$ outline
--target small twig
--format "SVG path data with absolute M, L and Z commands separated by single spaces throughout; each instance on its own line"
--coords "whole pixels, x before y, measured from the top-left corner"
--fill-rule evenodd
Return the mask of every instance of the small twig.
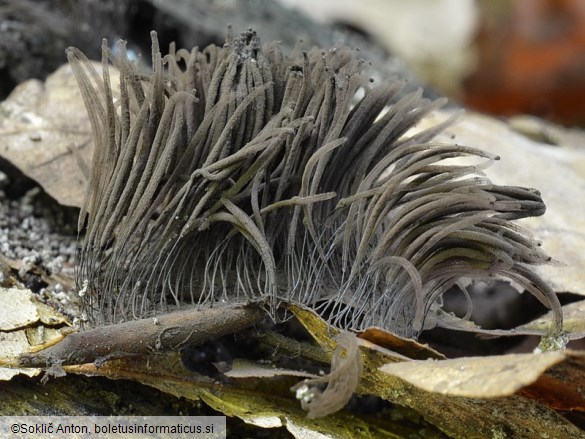
M 273 331 L 267 331 L 253 336 L 259 343 L 267 345 L 302 358 L 309 359 L 318 362 L 328 364 L 331 359 L 329 355 L 323 351 L 321 347 L 308 344 L 287 337 Z
M 200 310 L 194 308 L 178 312 L 93 329 L 69 335 L 58 344 L 37 353 L 20 355 L 19 362 L 20 367 L 45 367 L 55 364 L 66 365 L 87 363 L 106 358 L 167 352 L 180 349 L 188 344 L 199 344 L 242 329 L 251 325 L 267 315 L 264 311 L 254 306 L 245 306 L 241 304 Z

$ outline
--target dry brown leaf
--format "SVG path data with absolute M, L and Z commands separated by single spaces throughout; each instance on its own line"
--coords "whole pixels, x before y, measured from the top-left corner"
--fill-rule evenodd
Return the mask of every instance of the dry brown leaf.
M 576 303 L 562 306 L 563 317 L 563 327 L 565 332 L 559 336 L 549 337 L 550 332 L 551 322 L 553 317 L 551 312 L 530 322 L 511 329 L 488 329 L 482 328 L 470 320 L 463 320 L 449 313 L 441 312 L 441 317 L 438 326 L 449 330 L 473 333 L 477 335 L 483 335 L 487 338 L 498 337 L 511 337 L 527 335 L 541 336 L 543 341 L 542 350 L 554 350 L 554 346 L 562 347 L 566 345 L 567 341 L 579 339 L 585 337 L 585 322 L 583 318 L 585 307 L 580 301 Z
M 383 329 L 375 327 L 371 327 L 358 334 L 359 337 L 381 347 L 385 348 L 403 355 L 411 359 L 445 359 L 444 355 L 426 345 L 421 344 L 414 340 L 405 338 L 389 332 Z
M 585 178 L 585 130 L 574 128 L 568 128 L 558 124 L 529 115 L 517 115 L 506 119 L 511 128 L 529 138 L 541 143 L 557 146 L 554 150 L 549 150 L 549 153 L 553 154 L 556 149 L 558 161 L 564 162 L 584 178 Z
M 27 327 L 40 323 L 54 326 L 68 324 L 68 319 L 63 315 L 57 312 L 53 309 L 39 302 L 29 290 L 14 288 L 0 288 L 0 301 L 3 305 L 0 308 L 0 331 L 10 331 Z
M 0 288 L 0 330 L 0 364 L 9 365 L 13 364 L 18 356 L 39 346 L 49 344 L 61 339 L 62 336 L 58 328 L 68 324 L 67 318 L 49 307 L 37 301 L 29 290 L 14 288 Z M 8 368 L 0 367 L 0 381 L 9 380 L 20 373 L 31 377 L 39 374 L 42 369 L 30 368 Z
M 12 163 L 28 176 L 35 180 L 53 197 L 63 205 L 79 207 L 83 201 L 85 186 L 85 180 L 72 151 L 75 147 L 88 165 L 91 160 L 91 132 L 89 122 L 74 75 L 68 65 L 64 65 L 43 82 L 36 80 L 26 81 L 17 86 L 6 100 L 0 104 L 0 136 L 3 140 L 0 155 Z
M 569 339 L 574 340 L 585 337 L 585 301 L 579 301 L 564 306 L 562 307 L 563 313 L 563 325 L 566 332 L 567 330 Z M 519 331 L 542 331 L 549 327 L 552 316 L 550 312 L 533 321 L 516 328 Z
M 410 354 L 417 358 L 444 358 L 444 356 L 436 351 L 411 339 L 403 338 L 384 330 L 372 327 L 359 334 L 359 343 L 362 348 L 367 348 L 368 350 L 362 349 L 362 353 L 371 351 L 380 353 L 380 358 L 393 359 L 390 361 L 403 361 L 411 359 Z M 312 311 L 305 308 L 294 305 L 288 305 L 288 308 L 311 334 L 323 349 L 330 354 L 337 344 L 332 340 L 340 331 L 330 326 Z
M 380 369 L 389 363 L 404 372 L 406 377 L 416 364 L 426 365 L 429 379 L 440 370 L 434 366 L 450 360 L 436 361 L 412 361 L 362 339 L 361 344 L 363 367 L 358 393 L 364 395 L 375 395 L 394 403 L 414 409 L 428 421 L 449 435 L 456 438 L 515 437 L 558 437 L 585 438 L 585 434 L 557 412 L 557 406 L 544 399 L 547 379 L 553 378 L 560 389 L 573 388 L 582 393 L 585 386 L 585 355 L 569 352 L 552 352 L 550 356 L 538 357 L 549 361 L 546 372 L 542 374 L 545 367 L 536 368 L 537 372 L 532 374 L 531 385 L 523 387 L 516 394 L 489 398 L 485 396 L 475 398 L 439 393 L 421 389 L 403 378 L 385 373 Z M 298 319 L 323 347 L 332 346 L 331 330 L 324 321 L 310 311 L 292 309 Z M 476 361 L 482 362 L 484 358 L 461 359 L 464 370 Z M 524 368 L 516 367 L 516 371 L 522 375 L 531 365 L 526 363 Z M 578 408 L 584 398 L 578 393 L 579 399 L 570 406 Z M 554 402 L 562 401 L 562 390 L 555 393 Z M 520 383 L 524 377 L 514 377 Z M 530 390 L 534 394 L 527 397 Z
M 240 359 L 235 359 L 232 364 L 230 370 L 223 375 L 232 378 L 270 378 L 278 376 L 292 376 L 306 378 L 316 378 L 316 375 L 301 371 L 283 369 L 274 367 L 270 367 L 249 361 Z
M 28 326 L 35 323 L 39 320 L 37 309 L 29 292 L 16 288 L 0 288 L 0 301 L 3 305 L 0 309 L 0 331 L 10 331 Z
M 521 388 L 533 383 L 547 369 L 563 360 L 566 356 L 564 352 L 557 351 L 538 354 L 514 354 L 486 357 L 472 357 L 435 361 L 430 360 L 405 363 L 393 363 L 382 366 L 381 370 L 386 373 L 400 378 L 426 391 L 441 394 L 474 398 L 490 398 L 511 395 Z

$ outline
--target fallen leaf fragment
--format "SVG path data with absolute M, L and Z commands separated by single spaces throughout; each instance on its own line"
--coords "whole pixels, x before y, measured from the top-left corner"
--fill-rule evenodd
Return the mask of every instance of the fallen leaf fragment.
M 535 382 L 542 373 L 565 358 L 565 353 L 557 351 L 538 354 L 514 354 L 486 357 L 471 357 L 448 360 L 434 361 L 415 361 L 407 363 L 393 363 L 385 365 L 380 369 L 384 372 L 400 378 L 426 391 L 443 394 L 476 398 L 490 398 L 511 395 L 521 388 Z
M 38 301 L 31 292 L 32 291 L 16 288 L 0 288 L 0 302 L 3 306 L 0 309 L 0 331 L 12 331 L 32 326 L 39 323 L 51 326 L 62 326 L 68 324 L 68 319 L 63 315 L 59 313 L 52 308 Z
M 379 346 L 401 354 L 411 359 L 426 359 L 430 358 L 439 359 L 445 359 L 444 355 L 426 345 L 421 344 L 414 340 L 405 338 L 389 332 L 383 329 L 375 327 L 367 328 L 368 329 L 357 335 L 362 339 L 367 340 Z
M 234 359 L 231 370 L 225 373 L 224 375 L 231 378 L 270 378 L 278 376 L 293 376 L 305 378 L 316 378 L 316 375 L 301 371 L 281 369 L 281 368 L 270 367 L 249 361 L 240 359 Z
M 16 288 L 7 288 L 9 289 L 0 288 L 0 300 L 3 305 L 0 309 L 0 330 L 5 331 L 10 331 L 28 326 L 39 321 L 39 316 L 36 307 L 27 291 Z
M 518 391 L 512 392 L 512 384 L 504 393 L 494 388 L 500 385 L 495 378 L 492 387 L 487 389 L 482 396 L 470 397 L 434 391 L 452 387 L 450 381 L 439 382 L 439 387 L 434 390 L 432 380 L 439 375 L 437 365 L 460 360 L 459 369 L 453 368 L 454 388 L 475 385 L 471 379 L 466 382 L 457 376 L 461 368 L 472 370 L 486 358 L 482 357 L 453 360 L 436 360 L 414 361 L 362 339 L 360 345 L 364 367 L 357 393 L 361 395 L 375 395 L 396 404 L 411 408 L 419 413 L 430 423 L 452 437 L 461 439 L 495 437 L 516 437 L 585 438 L 585 433 L 557 412 L 554 405 L 550 405 L 541 398 L 527 398 L 520 390 L 530 389 L 544 376 L 553 376 L 565 386 L 574 387 L 581 395 L 585 393 L 585 355 L 568 351 L 539 354 L 542 359 L 537 368 L 539 373 L 529 372 L 529 377 L 511 378 Z M 292 309 L 300 321 L 323 347 L 332 346 L 332 334 L 336 333 L 321 319 L 309 310 Z M 416 371 L 417 367 L 421 369 L 420 375 L 432 382 L 427 390 L 410 382 L 411 371 Z M 518 364 L 511 364 L 512 370 L 522 374 L 532 368 L 530 355 Z M 388 374 L 383 368 L 391 367 L 401 371 L 401 375 Z M 505 376 L 508 370 L 501 368 L 496 359 L 496 365 Z M 483 378 L 477 377 L 480 387 Z M 557 400 L 562 397 L 562 393 L 555 396 Z
M 4 102 L 0 103 L 0 136 L 3 140 L 0 150 L 0 155 L 16 166 L 25 174 L 36 181 L 53 197 L 63 205 L 79 207 L 83 201 L 86 182 L 79 165 L 78 159 L 73 152 L 74 148 L 87 165 L 91 162 L 91 132 L 90 125 L 76 81 L 69 65 L 64 65 L 47 78 L 44 83 L 37 80 L 28 80 L 18 85 Z
M 69 319 L 49 306 L 38 301 L 31 291 L 18 288 L 4 288 L 0 287 L 0 303 L 2 303 L 2 307 L 0 307 L 0 331 L 12 331 L 33 326 L 40 323 L 47 326 L 60 327 L 65 325 L 69 325 Z
M 435 358 L 440 359 L 445 357 L 443 355 L 427 346 L 419 343 L 415 340 L 401 337 L 379 328 L 372 327 L 358 334 L 360 346 L 362 347 L 362 354 L 368 355 L 372 353 L 380 353 L 381 357 L 388 359 L 391 358 L 395 361 L 403 361 L 415 358 Z M 288 305 L 288 307 L 295 315 L 302 325 L 306 328 L 325 351 L 331 353 L 337 344 L 332 339 L 339 334 L 339 330 L 334 328 L 329 325 L 314 312 L 305 308 L 294 305 Z
M 579 301 L 564 306 L 562 307 L 563 313 L 563 327 L 566 332 L 569 339 L 574 340 L 580 339 L 585 337 L 585 301 Z M 550 323 L 552 313 L 549 312 L 543 316 L 531 322 L 525 324 L 517 328 L 518 331 L 540 331 L 546 328 Z
M 59 328 L 68 324 L 67 318 L 51 308 L 37 301 L 29 290 L 14 288 L 0 288 L 0 301 L 3 305 L 0 309 L 0 364 L 12 365 L 17 357 L 25 352 L 29 352 L 39 345 L 49 344 L 62 338 Z M 20 368 L 10 368 L 0 367 L 0 381 L 9 380 L 20 373 L 31 377 L 39 374 L 41 369 L 32 368 L 28 369 Z

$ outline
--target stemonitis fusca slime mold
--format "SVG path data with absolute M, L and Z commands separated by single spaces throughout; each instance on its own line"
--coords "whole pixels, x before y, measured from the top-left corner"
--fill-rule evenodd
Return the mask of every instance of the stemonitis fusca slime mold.
M 419 91 L 402 95 L 403 80 L 371 81 L 367 74 L 368 66 L 353 49 L 342 47 L 304 51 L 297 49 L 285 57 L 276 41 L 263 45 L 253 29 L 233 38 L 230 32 L 225 45 L 190 50 L 170 48 L 168 55 L 161 55 L 156 33 L 152 33 L 152 72 L 146 75 L 128 58 L 122 40 L 113 49 L 103 42 L 103 72 L 99 74 L 80 51 L 71 47 L 66 53 L 78 82 L 92 124 L 94 150 L 85 199 L 79 218 L 80 244 L 77 279 L 89 325 L 102 331 L 122 326 L 131 339 L 139 323 L 147 319 L 176 328 L 182 314 L 192 309 L 224 320 L 223 334 L 267 316 L 281 320 L 281 304 L 293 304 L 312 309 L 342 332 L 329 377 L 316 380 L 330 383 L 325 391 L 314 390 L 304 402 L 311 416 L 323 416 L 342 407 L 354 390 L 360 375 L 359 352 L 350 332 L 376 326 L 413 339 L 441 318 L 439 306 L 442 294 L 463 279 L 504 278 L 522 287 L 554 311 L 549 336 L 562 333 L 562 313 L 555 293 L 530 267 L 551 260 L 514 219 L 544 214 L 545 207 L 538 190 L 493 184 L 481 171 L 500 157 L 470 146 L 432 142 L 437 135 L 455 121 L 457 115 L 427 130 L 410 131 L 425 115 L 445 105 L 445 99 L 429 100 Z M 176 348 L 220 335 L 197 325 L 186 332 L 138 333 L 156 338 L 150 349 Z M 91 361 L 114 352 L 113 344 L 60 359 L 65 349 L 22 359 L 25 365 L 56 357 L 60 362 Z M 448 158 L 475 157 L 473 165 L 455 164 Z M 117 69 L 119 80 L 110 77 L 110 63 Z M 91 338 L 92 328 L 74 335 Z M 119 82 L 119 99 L 112 92 Z

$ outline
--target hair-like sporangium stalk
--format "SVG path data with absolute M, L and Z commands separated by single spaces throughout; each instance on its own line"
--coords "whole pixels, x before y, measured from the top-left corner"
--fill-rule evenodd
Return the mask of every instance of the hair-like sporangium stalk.
M 257 302 L 263 304 L 273 318 L 280 301 L 311 307 L 340 329 L 357 330 L 376 325 L 406 336 L 416 336 L 425 328 L 425 316 L 443 292 L 464 278 L 505 277 L 520 285 L 555 312 L 552 333 L 561 332 L 561 314 L 557 296 L 529 267 L 550 260 L 536 244 L 513 220 L 545 212 L 539 193 L 527 188 L 494 186 L 481 172 L 499 157 L 465 145 L 432 143 L 433 138 L 457 117 L 412 135 L 408 131 L 428 113 L 444 105 L 445 100 L 427 100 L 420 91 L 401 96 L 402 80 L 371 84 L 365 74 L 366 65 L 351 48 L 296 50 L 287 58 L 275 42 L 263 46 L 253 30 L 228 39 L 226 44 L 187 51 L 171 45 L 168 55 L 161 56 L 155 32 L 152 36 L 152 73 L 144 74 L 127 57 L 123 41 L 113 53 L 104 42 L 101 76 L 76 48 L 67 52 L 90 117 L 94 139 L 94 156 L 79 227 L 86 232 L 80 251 L 77 283 L 88 284 L 83 304 L 96 325 L 143 317 L 192 303 L 205 307 L 221 302 Z M 109 64 L 119 71 L 120 98 L 114 103 Z M 444 160 L 459 157 L 476 157 L 477 164 L 463 166 Z

